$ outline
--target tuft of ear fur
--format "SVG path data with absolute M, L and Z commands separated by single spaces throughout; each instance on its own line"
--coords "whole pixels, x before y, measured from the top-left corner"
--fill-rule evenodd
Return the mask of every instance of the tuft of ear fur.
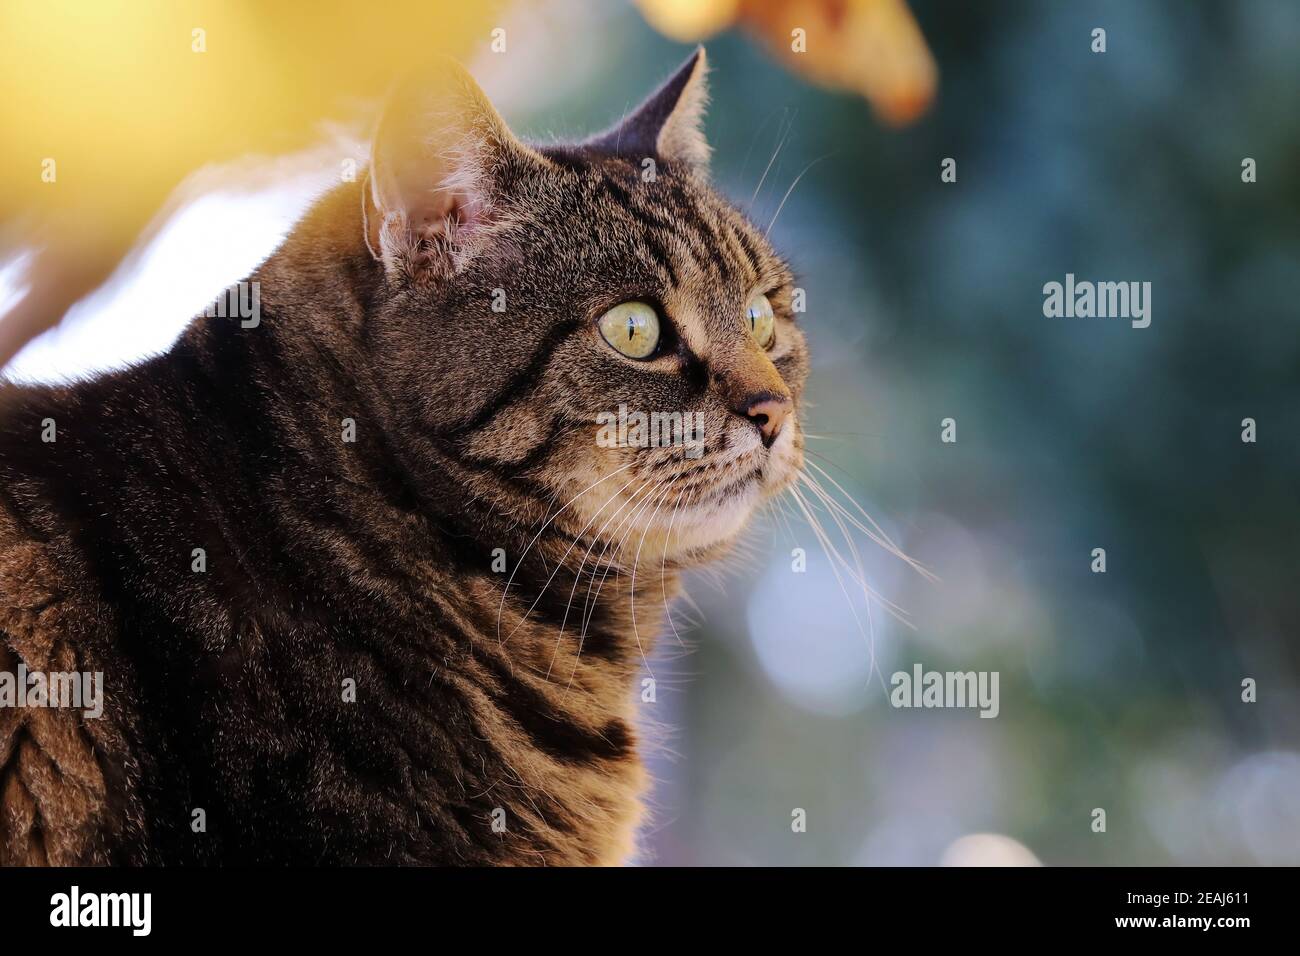
M 402 274 L 410 278 L 455 268 L 455 258 L 469 247 L 476 232 L 489 222 L 502 176 L 519 163 L 540 162 L 542 158 L 515 137 L 472 77 L 452 60 L 445 58 L 426 70 L 403 79 L 390 94 L 374 136 L 368 180 L 364 195 L 367 245 L 389 275 Z
M 705 50 L 701 45 L 680 68 L 623 121 L 584 144 L 591 148 L 616 155 L 633 156 L 656 156 L 663 160 L 681 164 L 702 178 L 707 177 L 711 151 L 703 131 L 703 120 L 708 101 L 707 73 L 708 67 Z

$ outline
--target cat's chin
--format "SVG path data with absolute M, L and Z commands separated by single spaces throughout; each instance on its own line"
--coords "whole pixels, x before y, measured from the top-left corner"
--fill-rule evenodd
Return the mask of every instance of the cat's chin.
M 724 494 L 690 504 L 682 504 L 648 526 L 639 526 L 630 536 L 621 556 L 626 564 L 656 565 L 665 560 L 683 566 L 702 564 L 722 556 L 744 529 L 757 508 L 768 496 L 764 481 L 756 478 L 734 485 Z
M 705 501 L 679 511 L 673 520 L 670 534 L 664 533 L 658 543 L 665 550 L 667 559 L 684 564 L 702 563 L 712 560 L 727 551 L 744 530 L 760 505 L 783 491 L 793 482 L 797 469 L 792 468 L 766 479 L 756 478 L 730 491 L 721 501 Z
M 742 488 L 732 492 L 720 503 L 706 502 L 682 510 L 678 515 L 667 544 L 669 559 L 682 560 L 696 555 L 700 560 L 707 560 L 712 552 L 728 547 L 745 527 L 759 504 L 764 500 L 765 493 L 759 480 L 752 480 Z
M 802 456 L 799 446 L 791 436 L 784 436 L 776 443 L 758 475 L 722 489 L 691 506 L 682 508 L 672 520 L 671 534 L 665 534 L 661 544 L 669 559 L 685 563 L 708 561 L 727 549 L 746 527 L 759 505 L 783 492 L 794 482 L 802 464 Z

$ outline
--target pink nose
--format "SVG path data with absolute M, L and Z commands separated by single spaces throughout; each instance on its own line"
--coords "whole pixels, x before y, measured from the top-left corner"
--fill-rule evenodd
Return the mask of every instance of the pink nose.
M 786 396 L 768 396 L 752 402 L 745 407 L 743 414 L 759 429 L 764 446 L 770 447 L 777 438 L 792 407 L 791 399 Z

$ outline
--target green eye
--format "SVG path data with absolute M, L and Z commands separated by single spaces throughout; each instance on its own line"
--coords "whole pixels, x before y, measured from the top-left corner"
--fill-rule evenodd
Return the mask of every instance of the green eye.
M 616 350 L 631 359 L 646 359 L 656 351 L 660 337 L 660 325 L 659 318 L 654 308 L 644 302 L 630 301 L 614 307 L 601 317 L 598 324 L 603 338 Z
M 772 346 L 775 336 L 774 311 L 766 295 L 758 294 L 752 297 L 747 306 L 747 320 L 751 334 L 760 346 L 766 349 Z

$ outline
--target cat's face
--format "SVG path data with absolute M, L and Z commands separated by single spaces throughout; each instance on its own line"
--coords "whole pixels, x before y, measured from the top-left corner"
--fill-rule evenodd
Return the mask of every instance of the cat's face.
M 376 322 L 386 386 L 417 410 L 423 426 L 470 468 L 489 468 L 497 478 L 524 480 L 566 508 L 558 521 L 571 532 L 608 540 L 618 553 L 703 557 L 735 536 L 758 505 L 790 483 L 803 465 L 799 403 L 808 368 L 805 341 L 791 311 L 792 276 L 761 233 L 707 184 L 707 149 L 699 129 L 704 96 L 702 51 L 631 117 L 604 136 L 577 146 L 530 148 L 516 141 L 467 79 L 457 76 L 454 96 L 433 99 L 416 92 L 417 109 L 391 109 L 377 139 L 369 214 L 371 243 L 396 290 Z M 441 150 L 423 129 L 431 121 L 452 125 L 450 149 Z M 413 154 L 401 146 L 413 133 L 421 145 Z

